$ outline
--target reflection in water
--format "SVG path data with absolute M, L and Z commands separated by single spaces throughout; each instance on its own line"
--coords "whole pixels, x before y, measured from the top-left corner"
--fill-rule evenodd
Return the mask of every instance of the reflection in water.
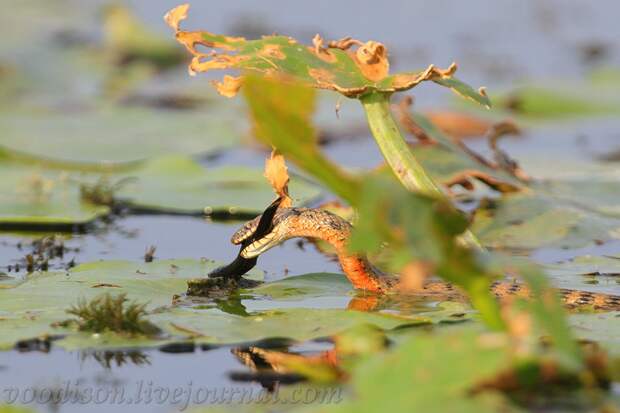
M 80 360 L 83 362 L 91 358 L 93 359 L 106 370 L 110 370 L 114 367 L 118 368 L 127 365 L 140 366 L 151 365 L 150 358 L 148 355 L 141 351 L 137 350 L 132 350 L 128 351 L 88 351 L 80 352 Z
M 258 383 L 265 389 L 270 392 L 275 392 L 280 385 L 299 383 L 307 379 L 303 376 L 298 374 L 285 372 L 280 366 L 269 361 L 258 351 L 260 348 L 253 346 L 241 347 L 231 349 L 231 353 L 245 366 L 249 368 L 250 372 L 242 372 L 234 371 L 229 374 L 230 380 L 244 382 L 254 382 Z M 279 349 L 279 351 L 288 353 L 288 347 Z

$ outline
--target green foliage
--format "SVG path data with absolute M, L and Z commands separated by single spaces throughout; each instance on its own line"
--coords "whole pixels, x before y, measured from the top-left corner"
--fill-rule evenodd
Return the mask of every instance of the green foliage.
M 303 105 L 294 99 L 304 92 L 302 87 L 293 85 L 280 85 L 275 81 L 249 77 L 246 81 L 246 97 L 251 107 L 259 137 L 273 145 L 324 184 L 351 203 L 360 214 L 350 247 L 361 252 L 377 252 L 385 243 L 389 244 L 391 258 L 390 269 L 398 274 L 411 260 L 431 265 L 432 272 L 457 285 L 467 292 L 472 302 L 488 325 L 496 329 L 509 328 L 512 321 L 510 317 L 502 316 L 497 303 L 489 288 L 493 280 L 508 273 L 523 277 L 532 289 L 534 305 L 527 310 L 540 328 L 541 333 L 551 335 L 556 340 L 557 350 L 564 363 L 575 368 L 580 365 L 580 355 L 573 342 L 561 309 L 555 297 L 547 298 L 551 293 L 542 273 L 527 266 L 520 266 L 506 259 L 468 248 L 459 239 L 467 229 L 467 220 L 451 206 L 449 202 L 435 197 L 412 193 L 384 178 L 359 177 L 357 182 L 364 181 L 362 186 L 351 179 L 334 179 L 330 172 L 340 173 L 339 169 L 321 155 L 314 145 L 311 134 L 303 134 L 302 142 L 309 142 L 315 150 L 300 150 L 293 144 L 296 130 L 312 130 L 304 122 L 308 123 L 308 107 L 312 107 L 312 100 L 307 94 Z M 285 105 L 290 101 L 296 101 L 296 105 Z M 323 170 L 323 164 L 329 165 L 327 170 Z
M 310 122 L 310 118 L 314 111 L 315 99 L 315 93 L 312 89 L 299 85 L 266 80 L 249 75 L 245 80 L 244 92 L 254 121 L 254 129 L 256 137 L 268 145 L 276 148 L 314 177 L 325 184 L 334 192 L 351 203 L 354 203 L 359 194 L 359 181 L 328 160 L 320 151 L 317 144 L 316 133 Z
M 47 161 L 32 159 L 29 163 L 0 158 L 0 172 L 3 178 L 0 182 L 0 225 L 71 230 L 75 225 L 86 226 L 98 218 L 110 215 L 112 206 L 119 205 L 141 211 L 194 215 L 212 214 L 222 216 L 259 213 L 263 204 L 271 202 L 273 190 L 262 176 L 259 169 L 240 166 L 230 166 L 206 169 L 196 161 L 185 156 L 172 155 L 151 159 L 113 172 L 85 171 L 66 169 L 61 165 L 49 165 Z M 291 195 L 299 203 L 304 204 L 317 197 L 321 189 L 293 175 Z
M 616 218 L 605 217 L 592 212 L 592 208 L 580 208 L 578 204 L 549 196 L 553 191 L 544 191 L 545 187 L 541 186 L 539 191 L 530 191 L 523 193 L 508 194 L 497 200 L 484 200 L 476 211 L 474 217 L 473 229 L 488 247 L 530 249 L 548 246 L 554 246 L 566 248 L 575 248 L 587 245 L 596 240 L 604 241 L 613 238 L 613 230 L 620 227 L 620 221 Z
M 353 400 L 325 409 L 326 412 L 384 411 L 437 412 L 470 412 L 474 413 L 503 411 L 515 412 L 520 410 L 509 404 L 508 400 L 496 393 L 473 395 L 469 392 L 481 378 L 488 377 L 497 372 L 508 360 L 508 348 L 495 338 L 489 337 L 485 343 L 485 337 L 473 331 L 465 331 L 440 334 L 422 334 L 408 339 L 392 351 L 372 357 L 361 363 L 353 369 L 352 382 L 354 396 Z
M 606 102 L 600 99 L 589 99 L 579 95 L 565 91 L 560 91 L 547 88 L 537 87 L 523 87 L 503 97 L 498 98 L 497 106 L 514 112 L 524 116 L 538 119 L 565 118 L 579 116 L 614 114 L 620 112 L 620 106 L 618 103 Z
M 426 70 L 389 75 L 389 63 L 385 46 L 377 42 L 371 41 L 364 43 L 349 37 L 336 42 L 325 43 L 318 35 L 313 40 L 313 47 L 305 46 L 286 36 L 265 36 L 257 40 L 247 40 L 241 37 L 231 37 L 203 31 L 184 31 L 179 28 L 180 22 L 186 18 L 189 5 L 182 5 L 170 11 L 165 18 L 167 22 L 175 32 L 177 41 L 184 45 L 194 56 L 190 68 L 191 72 L 205 72 L 216 69 L 236 69 L 249 73 L 281 77 L 303 85 L 336 91 L 350 97 L 359 97 L 367 94 L 382 93 L 390 93 L 409 89 L 424 81 L 433 81 L 483 105 L 490 106 L 490 102 L 483 92 L 478 92 L 452 76 L 457 68 L 454 64 L 447 70 L 442 70 L 430 65 Z M 233 96 L 238 88 L 237 82 L 225 77 L 223 83 L 216 84 L 219 92 L 227 96 Z M 197 48 L 198 44 L 214 50 L 214 54 L 205 53 Z
M 487 273 L 476 261 L 475 256 L 470 249 L 460 244 L 457 239 L 468 227 L 467 219 L 453 208 L 448 202 L 409 192 L 387 179 L 368 179 L 362 191 L 362 199 L 358 205 L 359 219 L 352 237 L 350 246 L 354 251 L 378 253 L 385 244 L 389 245 L 391 260 L 390 269 L 398 274 L 410 261 L 419 261 L 431 264 L 433 272 L 445 279 L 458 285 L 468 292 L 473 302 L 481 312 L 484 319 L 495 328 L 499 328 L 503 325 L 495 298 L 491 295 L 489 288 L 494 277 Z
M 103 294 L 89 301 L 81 300 L 75 305 L 68 309 L 67 313 L 77 317 L 77 326 L 80 331 L 92 332 L 96 333 L 111 332 L 122 334 L 151 336 L 157 334 L 161 330 L 144 318 L 148 313 L 146 310 L 146 304 L 139 304 L 135 302 L 130 302 L 125 293 L 114 296 L 110 294 Z
M 159 156 L 176 154 L 199 155 L 216 152 L 233 146 L 240 142 L 241 134 L 229 112 L 212 107 L 207 113 L 196 110 L 172 111 L 155 110 L 142 107 L 130 106 L 118 108 L 102 105 L 84 110 L 77 115 L 71 112 L 45 111 L 40 112 L 13 110 L 0 113 L 0 148 L 6 149 L 16 158 L 24 157 L 29 161 L 34 159 L 61 166 L 84 170 L 92 169 L 111 170 L 125 167 L 129 164 Z

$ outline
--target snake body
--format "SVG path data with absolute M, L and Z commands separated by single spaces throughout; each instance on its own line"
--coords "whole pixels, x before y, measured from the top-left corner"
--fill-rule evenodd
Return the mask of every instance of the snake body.
M 343 272 L 355 288 L 378 293 L 385 293 L 397 288 L 398 278 L 381 272 L 368 261 L 366 257 L 356 254 L 351 254 L 347 249 L 347 243 L 353 228 L 348 221 L 326 210 L 313 208 L 279 208 L 273 216 L 271 229 L 258 238 L 255 233 L 261 221 L 261 215 L 250 221 L 233 234 L 231 240 L 232 244 L 240 244 L 244 246 L 239 255 L 246 259 L 252 259 L 289 239 L 298 237 L 322 240 L 332 245 L 335 250 Z M 559 296 L 567 307 L 590 307 L 595 309 L 611 311 L 620 310 L 620 296 L 569 289 L 558 289 Z M 492 284 L 491 291 L 500 299 L 515 297 L 529 297 L 532 293 L 525 284 L 499 281 Z M 422 294 L 450 296 L 462 296 L 461 292 L 450 283 L 432 281 L 426 283 L 418 293 Z

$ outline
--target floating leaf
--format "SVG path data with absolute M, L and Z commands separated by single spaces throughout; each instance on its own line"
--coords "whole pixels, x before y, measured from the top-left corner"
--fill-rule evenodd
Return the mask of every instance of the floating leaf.
M 196 341 L 211 343 L 224 343 L 249 342 L 272 337 L 285 337 L 300 341 L 309 340 L 334 335 L 344 330 L 360 324 L 371 324 L 384 329 L 391 329 L 401 325 L 405 325 L 420 322 L 420 318 L 413 316 L 409 317 L 378 313 L 372 313 L 342 309 L 296 308 L 286 308 L 256 312 L 248 316 L 235 316 L 211 310 L 193 310 L 180 308 L 169 311 L 155 314 L 150 318 L 154 323 L 172 333 L 178 333 L 173 324 L 203 334 Z
M 152 160 L 142 165 L 133 171 L 123 175 L 134 179 L 116 193 L 117 199 L 137 210 L 153 211 L 167 213 L 200 214 L 206 213 L 245 214 L 260 213 L 273 199 L 273 192 L 259 170 L 251 168 L 227 166 L 214 169 L 207 169 L 187 157 L 171 156 Z M 292 179 L 294 189 L 291 194 L 297 203 L 303 204 L 318 196 L 320 192 L 319 188 L 295 176 Z
M 508 350 L 501 337 L 485 336 L 473 331 L 459 331 L 440 334 L 420 334 L 407 340 L 392 351 L 370 358 L 353 369 L 352 384 L 354 396 L 352 400 L 322 409 L 328 413 L 362 411 L 469 412 L 475 413 L 504 411 L 515 412 L 520 410 L 511 405 L 507 399 L 496 393 L 473 395 L 469 392 L 477 382 L 494 374 L 508 362 Z
M 546 196 L 533 193 L 525 194 L 508 194 L 497 200 L 483 202 L 482 206 L 477 210 L 474 216 L 473 230 L 481 239 L 485 245 L 497 248 L 521 248 L 528 249 L 549 246 L 572 248 L 583 246 L 598 240 L 605 240 L 616 237 L 615 232 L 620 226 L 620 220 L 598 216 L 591 212 Z
M 25 156 L 34 157 L 59 163 L 67 163 L 75 167 L 87 167 L 97 163 L 109 168 L 115 165 L 138 161 L 154 157 L 173 154 L 203 154 L 233 146 L 239 142 L 240 134 L 221 112 L 214 109 L 211 111 L 161 111 L 127 107 L 119 109 L 104 109 L 74 113 L 14 113 L 6 112 L 0 115 L 0 147 L 10 151 L 7 155 Z
M 618 290 L 620 283 L 620 257 L 616 255 L 608 255 L 602 256 L 586 255 L 576 257 L 559 263 L 549 264 L 545 266 L 547 272 L 553 280 L 555 284 L 562 288 L 579 289 L 609 294 L 618 294 Z
M 349 97 L 356 97 L 373 92 L 389 93 L 409 89 L 424 81 L 431 80 L 483 105 L 490 106 L 490 102 L 482 89 L 477 92 L 467 85 L 452 77 L 457 68 L 454 63 L 446 71 L 430 65 L 425 71 L 390 75 L 386 47 L 378 42 L 370 41 L 365 43 L 349 38 L 325 44 L 322 38 L 318 35 L 314 38 L 312 47 L 302 45 L 290 37 L 282 36 L 264 36 L 258 40 L 247 40 L 241 37 L 230 37 L 202 31 L 187 32 L 179 29 L 180 22 L 186 18 L 189 5 L 184 4 L 170 11 L 165 17 L 166 22 L 175 31 L 176 39 L 192 53 L 193 58 L 189 67 L 190 73 L 205 72 L 216 69 L 235 69 L 270 76 L 281 76 L 313 87 L 337 91 Z M 216 83 L 217 90 L 226 96 L 234 95 L 240 80 L 228 77 L 221 83 Z M 198 45 L 213 49 L 211 52 L 203 52 L 197 49 Z
M 78 186 L 70 180 L 67 174 L 57 170 L 40 169 L 35 166 L 27 166 L 19 163 L 5 162 L 0 159 L 0 213 L 0 226 L 55 226 L 61 228 L 69 228 L 74 225 L 81 226 L 87 225 L 99 217 L 107 215 L 110 211 L 108 207 L 89 204 L 81 200 Z
M 82 173 L 42 167 L 29 163 L 2 161 L 0 152 L 0 172 L 3 178 L 0 182 L 0 227 L 38 227 L 68 230 L 76 226 L 83 227 L 110 212 L 109 205 L 119 202 L 139 211 L 163 213 L 198 215 L 209 214 L 256 214 L 261 212 L 265 204 L 270 202 L 273 197 L 272 191 L 261 175 L 260 170 L 246 167 L 222 167 L 208 170 L 192 159 L 182 156 L 171 156 L 153 159 L 115 173 L 102 175 L 96 172 Z M 301 205 L 318 196 L 320 192 L 319 188 L 299 178 L 294 176 L 295 189 L 291 194 Z
M 198 277 L 204 277 L 218 265 L 211 261 L 181 260 L 162 260 L 151 263 L 142 263 L 123 261 L 98 262 L 80 265 L 67 273 L 44 273 L 31 276 L 27 281 L 9 289 L 0 289 L 0 348 L 9 348 L 18 340 L 47 335 L 69 333 L 67 329 L 50 327 L 52 323 L 62 321 L 70 317 L 66 312 L 72 304 L 76 304 L 81 299 L 90 300 L 106 292 L 114 295 L 127 294 L 128 299 L 147 304 L 147 311 L 171 304 L 173 295 L 185 293 L 187 280 Z M 98 345 L 89 335 L 83 335 L 81 340 L 75 341 L 87 346 Z M 111 337 L 110 343 L 120 342 L 119 347 L 124 341 Z M 261 278 L 257 272 L 252 272 L 253 278 Z
M 522 87 L 504 96 L 497 99 L 497 107 L 506 109 L 517 114 L 538 119 L 567 118 L 579 117 L 596 115 L 615 114 L 620 112 L 620 103 L 607 101 L 599 98 L 590 98 L 563 90 L 555 90 L 547 88 L 531 86 L 533 87 Z M 570 85 L 571 89 L 575 85 Z
M 162 340 L 124 337 L 107 333 L 97 337 L 70 329 L 50 326 L 68 318 L 66 310 L 81 299 L 90 300 L 105 292 L 113 296 L 126 293 L 128 299 L 147 304 L 148 320 L 178 339 L 186 338 L 191 330 L 192 337 L 201 342 L 216 343 L 229 343 L 249 341 L 272 337 L 287 337 L 297 340 L 306 340 L 332 335 L 361 323 L 369 323 L 385 329 L 391 329 L 401 325 L 424 324 L 447 317 L 447 313 L 437 312 L 437 318 L 362 312 L 343 309 L 276 308 L 243 314 L 227 313 L 217 308 L 215 304 L 170 308 L 174 295 L 184 293 L 189 279 L 205 276 L 218 264 L 210 261 L 182 260 L 163 260 L 150 263 L 142 263 L 123 261 L 96 262 L 81 265 L 66 273 L 50 273 L 33 275 L 26 281 L 9 289 L 0 289 L 0 349 L 10 348 L 16 341 L 29 338 L 69 334 L 56 343 L 64 348 L 150 346 L 161 344 Z M 251 272 L 250 277 L 254 279 L 261 278 L 257 272 Z M 427 311 L 433 317 L 434 311 Z M 251 301 L 250 295 L 245 299 Z

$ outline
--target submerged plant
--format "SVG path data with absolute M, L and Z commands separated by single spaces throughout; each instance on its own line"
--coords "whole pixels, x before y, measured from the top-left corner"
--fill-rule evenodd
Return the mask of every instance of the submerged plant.
M 161 330 L 145 318 L 147 314 L 146 308 L 146 304 L 140 304 L 129 301 L 125 294 L 121 294 L 114 296 L 109 294 L 105 294 L 94 298 L 90 301 L 82 300 L 68 310 L 66 312 L 79 318 L 75 322 L 79 330 L 97 333 L 110 332 L 133 335 L 155 335 Z

